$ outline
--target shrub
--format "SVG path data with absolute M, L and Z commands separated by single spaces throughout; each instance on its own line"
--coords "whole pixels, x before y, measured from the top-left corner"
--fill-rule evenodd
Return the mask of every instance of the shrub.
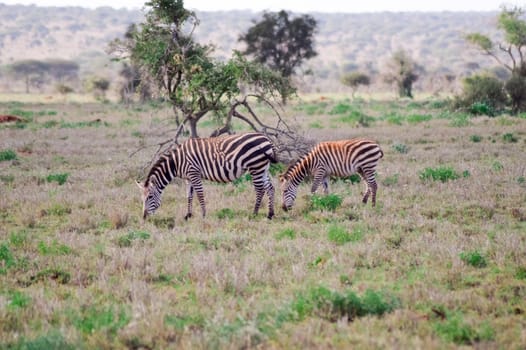
M 216 217 L 219 219 L 233 219 L 235 216 L 235 211 L 230 208 L 222 208 L 216 212 Z
M 288 229 L 284 229 L 278 232 L 275 236 L 276 239 L 279 240 L 286 238 L 293 239 L 296 237 L 296 233 L 294 229 L 290 228 L 286 228 Z
M 119 237 L 117 241 L 118 246 L 123 247 L 130 247 L 132 244 L 134 240 L 143 240 L 143 241 L 150 238 L 150 234 L 148 232 L 142 231 L 132 231 L 125 235 Z
M 475 250 L 476 251 L 464 252 L 460 253 L 460 257 L 463 262 L 471 266 L 479 268 L 482 268 L 487 266 L 487 262 L 485 257 L 479 251 Z
M 334 225 L 329 227 L 328 232 L 328 237 L 329 241 L 336 243 L 338 245 L 342 245 L 351 241 L 351 236 L 349 232 L 344 228 L 340 226 Z
M 329 194 L 324 196 L 316 195 L 316 194 L 311 197 L 311 201 L 310 203 L 311 209 L 318 210 L 328 210 L 334 212 L 337 208 L 341 206 L 343 200 L 339 195 L 335 194 Z
M 397 143 L 392 146 L 393 150 L 401 154 L 407 154 L 409 151 L 409 147 L 406 145 L 402 143 Z
M 476 75 L 465 78 L 463 84 L 463 93 L 454 100 L 454 108 L 462 108 L 474 114 L 484 114 L 489 116 L 493 116 L 506 105 L 507 99 L 503 83 L 497 78 L 485 75 Z
M 419 176 L 421 180 L 429 180 L 445 182 L 452 180 L 458 179 L 460 176 L 453 168 L 449 167 L 440 167 L 436 168 L 427 168 L 420 172 Z
M 470 138 L 471 141 L 475 143 L 481 142 L 482 138 L 481 136 L 477 135 L 471 135 Z
M 0 151 L 0 161 L 8 161 L 17 159 L 17 155 L 14 151 L 10 149 L 8 149 Z
M 502 138 L 504 142 L 514 143 L 518 142 L 518 138 L 512 133 L 507 133 L 502 135 Z
M 57 182 L 59 186 L 60 185 L 63 185 L 67 180 L 69 176 L 69 174 L 67 173 L 58 173 L 56 174 L 51 174 L 46 177 L 46 181 L 49 182 Z
M 505 83 L 505 89 L 509 96 L 511 101 L 511 107 L 513 112 L 516 113 L 526 110 L 526 78 L 518 74 L 513 74 L 511 78 Z

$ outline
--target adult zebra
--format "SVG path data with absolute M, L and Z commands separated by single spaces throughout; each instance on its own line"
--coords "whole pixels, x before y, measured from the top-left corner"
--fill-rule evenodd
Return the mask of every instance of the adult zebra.
M 192 217 L 192 202 L 194 191 L 197 195 L 204 217 L 206 213 L 202 179 L 206 179 L 216 182 L 227 183 L 239 178 L 243 174 L 247 172 L 251 175 L 256 194 L 254 213 L 258 213 L 264 193 L 268 193 L 269 201 L 268 219 L 272 218 L 274 214 L 274 188 L 269 177 L 269 165 L 276 162 L 275 149 L 270 139 L 262 133 L 248 133 L 244 134 L 212 138 L 192 138 L 162 154 L 150 171 L 143 183 L 137 182 L 142 194 L 143 208 L 143 219 L 152 213 L 160 207 L 162 191 L 176 176 L 187 180 L 187 197 L 188 201 L 186 219 Z
M 282 208 L 286 211 L 291 208 L 296 198 L 298 185 L 303 181 L 306 176 L 310 175 L 313 179 L 311 190 L 312 194 L 316 191 L 321 183 L 324 189 L 324 194 L 328 194 L 328 182 L 330 176 L 342 177 L 357 173 L 365 180 L 366 190 L 362 202 L 367 203 L 370 194 L 372 198 L 372 206 L 376 205 L 376 197 L 377 185 L 375 177 L 375 169 L 378 162 L 383 156 L 383 152 L 378 144 L 371 140 L 363 138 L 328 142 L 322 142 L 313 147 L 307 154 L 301 157 L 292 165 L 287 170 L 280 178 L 282 193 Z

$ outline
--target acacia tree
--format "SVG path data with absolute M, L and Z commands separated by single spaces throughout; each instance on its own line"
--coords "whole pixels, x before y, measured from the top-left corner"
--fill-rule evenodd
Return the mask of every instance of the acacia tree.
M 273 96 L 288 96 L 294 92 L 287 80 L 271 71 L 236 54 L 226 62 L 213 59 L 211 55 L 213 49 L 211 45 L 205 45 L 195 42 L 192 35 L 199 21 L 194 12 L 185 9 L 182 0 L 151 0 L 145 4 L 149 9 L 145 16 L 145 21 L 130 32 L 132 40 L 114 40 L 110 46 L 111 53 L 122 58 L 127 58 L 144 73 L 148 74 L 157 85 L 158 90 L 166 97 L 171 104 L 178 124 L 188 124 L 192 138 L 198 136 L 197 123 L 205 115 L 212 113 L 224 122 L 221 132 L 231 132 L 230 116 L 241 118 L 242 114 L 236 109 L 243 105 L 247 105 L 250 97 L 270 102 Z M 240 98 L 240 87 L 244 83 L 248 88 L 249 93 Z M 255 116 L 245 117 L 246 121 L 254 118 Z
M 370 83 L 370 79 L 368 75 L 364 73 L 356 71 L 348 73 L 347 73 L 342 76 L 341 81 L 343 85 L 349 86 L 352 90 L 352 97 L 353 99 L 357 90 L 360 85 L 368 86 Z
M 412 89 L 413 83 L 418 80 L 419 76 L 418 71 L 422 69 L 415 63 L 405 50 L 401 49 L 401 50 L 396 51 L 386 65 L 386 70 L 384 74 L 384 80 L 388 83 L 394 83 L 396 86 L 398 91 L 399 97 L 406 97 L 413 98 Z
M 488 36 L 478 33 L 471 33 L 466 36 L 466 39 L 477 47 L 485 54 L 493 58 L 502 66 L 511 73 L 511 77 L 505 82 L 505 88 L 511 101 L 513 111 L 516 112 L 526 110 L 526 42 L 526 22 L 524 19 L 524 9 L 519 7 L 509 7 L 503 6 L 501 12 L 498 17 L 497 27 L 504 32 L 505 42 L 494 43 Z
M 317 27 L 317 22 L 311 15 L 304 15 L 291 19 L 285 10 L 275 13 L 265 12 L 262 19 L 258 22 L 254 20 L 253 25 L 248 31 L 240 36 L 238 39 L 246 44 L 246 49 L 242 52 L 244 55 L 253 56 L 257 62 L 260 62 L 268 67 L 281 73 L 283 77 L 290 78 L 295 72 L 296 68 L 302 65 L 304 61 L 310 59 L 318 54 L 314 49 L 314 37 Z

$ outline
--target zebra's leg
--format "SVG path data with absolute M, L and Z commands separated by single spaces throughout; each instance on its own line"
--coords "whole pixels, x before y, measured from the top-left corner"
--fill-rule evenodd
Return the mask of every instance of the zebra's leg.
M 266 192 L 268 195 L 269 199 L 268 208 L 269 208 L 267 218 L 271 220 L 274 216 L 274 196 L 275 192 L 274 187 L 267 173 L 265 187 Z
M 195 175 L 190 177 L 191 186 L 196 193 L 202 212 L 202 216 L 205 217 L 206 213 L 205 201 L 203 187 L 201 178 L 199 174 L 195 174 Z M 191 209 L 190 207 L 190 211 L 187 214 L 186 218 L 188 218 L 192 216 Z M 189 203 L 191 201 L 190 197 L 189 199 Z
M 371 189 L 370 187 L 368 178 L 361 168 L 357 170 L 357 171 L 360 176 L 364 182 L 365 184 L 365 192 L 362 201 L 365 205 L 368 201 L 369 196 L 371 193 Z M 374 180 L 374 175 L 373 178 Z
M 192 218 L 192 205 L 194 189 L 191 182 L 189 181 L 187 181 L 187 213 L 184 218 L 186 220 L 188 220 L 191 216 Z
M 258 215 L 257 214 L 261 205 L 262 199 L 266 190 L 267 190 L 267 185 L 265 179 L 265 172 L 261 173 L 254 172 L 250 172 L 255 190 L 256 194 L 256 200 L 254 210 L 254 215 Z
M 329 178 L 327 177 L 325 177 L 322 182 L 323 187 L 324 191 L 324 194 L 327 195 L 329 194 Z
M 369 184 L 369 189 L 370 187 L 371 191 L 372 207 L 375 207 L 376 203 L 377 181 L 376 183 L 376 181 L 374 173 L 373 173 Z
M 317 190 L 319 186 L 319 185 L 323 183 L 324 188 L 324 192 L 328 191 L 329 190 L 325 187 L 326 175 L 324 171 L 318 171 L 313 174 L 313 181 L 311 189 L 311 193 L 315 193 Z

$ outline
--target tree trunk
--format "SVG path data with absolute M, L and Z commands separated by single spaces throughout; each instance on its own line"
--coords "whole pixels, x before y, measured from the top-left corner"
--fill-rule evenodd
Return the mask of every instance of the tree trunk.
M 199 137 L 197 133 L 197 125 L 198 119 L 192 118 L 190 118 L 188 122 L 189 122 L 190 128 L 190 134 L 191 138 L 197 138 Z

